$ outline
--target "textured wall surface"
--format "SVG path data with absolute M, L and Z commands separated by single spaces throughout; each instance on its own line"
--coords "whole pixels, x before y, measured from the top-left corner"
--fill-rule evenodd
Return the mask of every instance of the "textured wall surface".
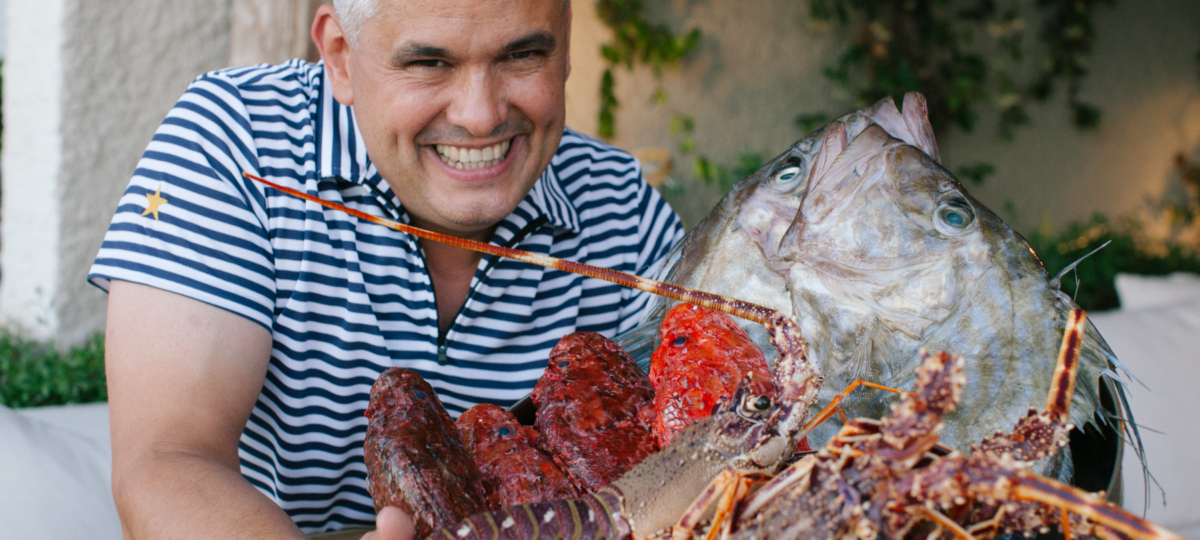
M 260 63 L 281 63 L 293 58 L 302 58 L 314 62 L 321 58 L 310 36 L 313 18 L 318 7 L 324 3 L 332 3 L 332 0 L 231 0 L 231 26 L 229 56 L 228 64 L 232 66 L 249 65 Z
M 56 337 L 61 345 L 77 343 L 103 327 L 106 296 L 84 279 L 99 246 L 119 197 L 156 127 L 191 80 L 201 73 L 224 66 L 229 56 L 229 0 L 128 0 L 116 3 L 97 0 L 10 0 L 8 61 L 5 67 L 5 128 L 3 280 L 0 284 L 0 308 L 8 321 L 15 321 L 40 337 Z
M 3 241 L 0 253 L 0 307 L 6 322 L 15 321 L 44 335 L 58 325 L 53 303 L 57 284 L 60 224 L 57 185 L 62 158 L 61 107 L 64 80 L 59 67 L 62 63 L 64 0 L 15 1 L 9 2 L 7 14 L 9 46 L 5 57 L 3 99 L 5 127 L 3 134 L 3 219 L 0 225 Z
M 982 185 L 968 188 L 997 212 L 1010 200 L 1018 210 L 1017 216 L 1000 213 L 1026 230 L 1039 225 L 1046 214 L 1057 227 L 1100 210 L 1114 216 L 1142 211 L 1174 186 L 1171 165 L 1176 151 L 1200 160 L 1200 84 L 1195 57 L 1200 49 L 1200 1 L 1160 0 L 1153 2 L 1122 2 L 1099 8 L 1095 18 L 1098 36 L 1082 98 L 1104 109 L 1100 130 L 1082 133 L 1071 126 L 1062 99 L 1030 107 L 1033 125 L 1019 130 L 1015 141 L 1007 144 L 995 137 L 995 116 L 985 114 L 972 135 L 953 130 L 937 134 L 948 168 L 980 160 L 994 164 L 998 171 Z M 678 140 L 668 130 L 674 114 L 694 114 L 696 147 L 719 163 L 730 164 L 746 149 L 772 158 L 804 134 L 793 121 L 797 114 L 816 111 L 847 112 L 854 107 L 822 74 L 822 68 L 833 64 L 841 50 L 839 29 L 815 29 L 807 20 L 808 2 L 773 0 L 748 3 L 736 0 L 666 0 L 647 3 L 647 16 L 680 31 L 699 28 L 704 34 L 703 46 L 680 68 L 667 68 L 659 79 L 646 67 L 617 70 L 617 136 L 613 142 L 621 147 L 662 146 L 674 152 L 676 178 L 686 180 L 687 196 L 670 200 L 692 226 L 710 209 L 720 193 L 690 181 L 693 158 L 679 153 Z M 595 77 L 568 87 L 568 118 L 571 126 L 595 135 L 599 77 L 603 68 L 598 45 L 612 36 L 595 18 L 593 2 L 576 0 L 574 31 L 588 29 L 587 43 L 577 34 L 572 50 L 573 76 Z M 663 88 L 669 98 L 666 104 L 652 104 L 654 89 Z M 1034 40 L 1032 27 L 1025 40 Z

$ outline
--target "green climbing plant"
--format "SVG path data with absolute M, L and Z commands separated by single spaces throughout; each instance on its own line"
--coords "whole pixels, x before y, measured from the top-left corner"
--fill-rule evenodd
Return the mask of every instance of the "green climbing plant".
M 861 108 L 885 96 L 899 98 L 908 91 L 920 91 L 927 97 L 931 121 L 938 132 L 951 125 L 969 132 L 975 128 L 983 109 L 992 108 L 998 112 L 998 135 L 1011 140 L 1019 127 L 1029 123 L 1028 105 L 1055 97 L 1059 88 L 1076 126 L 1083 130 L 1098 126 L 1102 110 L 1081 98 L 1096 33 L 1093 16 L 1100 7 L 1114 4 L 1114 0 L 809 0 L 809 23 L 815 26 L 840 28 L 845 44 L 822 73 L 851 101 L 846 108 Z M 614 68 L 643 62 L 660 74 L 663 67 L 678 63 L 700 47 L 701 37 L 697 28 L 677 35 L 664 24 L 647 21 L 642 0 L 598 0 L 596 4 L 601 20 L 612 30 L 613 39 L 601 48 L 607 64 L 600 86 L 599 134 L 608 139 L 615 135 L 615 111 L 619 104 L 614 92 Z M 737 165 L 727 166 L 715 163 L 696 150 L 690 130 L 674 129 L 684 155 L 696 152 L 694 176 L 723 186 L 728 176 L 743 168 L 750 152 L 744 152 Z M 966 181 L 982 182 L 996 170 L 990 163 L 976 162 L 960 166 L 955 172 Z M 796 125 L 806 134 L 835 116 L 826 111 L 801 111 L 795 118 Z M 666 102 L 661 89 L 654 90 L 655 102 Z M 689 113 L 676 114 L 694 123 Z
M 697 28 L 678 36 L 666 24 L 650 22 L 643 14 L 644 5 L 641 0 L 598 0 L 596 6 L 599 18 L 612 31 L 613 39 L 602 45 L 602 55 L 608 65 L 603 73 L 600 90 L 601 98 L 598 129 L 600 137 L 610 138 L 615 135 L 615 110 L 619 103 L 614 92 L 615 81 L 613 70 L 620 65 L 631 71 L 635 61 L 651 66 L 658 76 L 665 66 L 676 64 L 691 52 L 699 47 L 701 35 Z M 660 89 L 655 91 L 655 101 L 665 101 L 665 95 Z
M 1102 111 L 1081 98 L 1082 84 L 1088 73 L 1087 64 L 1095 39 L 1093 16 L 1098 7 L 1114 3 L 1110 0 L 810 0 L 810 21 L 816 25 L 835 25 L 847 30 L 847 43 L 833 64 L 824 71 L 825 76 L 848 94 L 857 108 L 889 95 L 898 98 L 908 91 L 921 91 L 927 98 L 935 130 L 951 125 L 971 132 L 983 107 L 994 107 L 999 112 L 999 135 L 1012 139 L 1016 128 L 1029 122 L 1026 106 L 1032 101 L 1047 101 L 1060 84 L 1065 86 L 1064 98 L 1077 128 L 1086 129 L 1098 126 Z M 810 112 L 797 116 L 797 124 L 808 127 L 828 115 Z M 1041 21 L 1035 35 L 1039 42 L 1031 42 L 1029 20 Z

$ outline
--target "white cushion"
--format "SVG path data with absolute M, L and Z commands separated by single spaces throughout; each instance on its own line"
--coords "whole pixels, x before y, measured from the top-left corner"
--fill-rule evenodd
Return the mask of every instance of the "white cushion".
M 99 406 L 60 407 L 21 411 L 0 407 L 0 487 L 0 535 L 6 538 L 77 539 L 120 540 L 122 532 L 111 493 L 111 451 L 107 438 L 107 406 Z M 50 417 L 57 425 L 38 417 Z M 96 423 L 103 423 L 103 429 L 96 427 Z
M 1191 303 L 1200 304 L 1200 275 L 1183 272 L 1179 272 L 1164 276 L 1149 276 L 1130 274 L 1116 274 L 1115 286 L 1123 311 L 1137 310 L 1183 303 Z
M 1152 484 L 1150 488 L 1152 502 L 1146 510 L 1147 518 L 1175 531 L 1200 532 L 1200 424 L 1200 309 L 1200 302 L 1161 307 L 1090 314 L 1092 320 L 1120 360 L 1148 389 L 1135 382 L 1127 386 L 1131 407 L 1145 445 L 1150 470 L 1165 491 L 1167 506 L 1163 506 L 1161 492 Z M 1127 444 L 1123 463 L 1125 507 L 1140 515 L 1143 509 L 1144 484 L 1140 464 Z

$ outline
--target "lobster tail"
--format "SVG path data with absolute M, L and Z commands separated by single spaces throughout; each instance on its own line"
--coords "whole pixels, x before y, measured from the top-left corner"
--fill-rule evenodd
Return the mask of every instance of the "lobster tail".
M 620 513 L 622 501 L 620 495 L 609 489 L 603 489 L 596 493 L 576 500 L 560 500 L 508 507 L 502 510 L 475 514 L 448 528 L 443 528 L 430 535 L 427 540 L 549 540 L 565 538 L 600 538 L 618 540 L 632 538 L 630 526 Z

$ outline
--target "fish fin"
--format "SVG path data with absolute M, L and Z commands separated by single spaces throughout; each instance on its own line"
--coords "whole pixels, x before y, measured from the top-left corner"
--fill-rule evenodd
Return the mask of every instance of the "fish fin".
M 1085 418 L 1072 418 L 1072 422 L 1080 429 L 1089 424 L 1094 424 L 1098 427 L 1109 425 L 1114 427 L 1120 439 L 1120 444 L 1128 443 L 1138 459 L 1145 479 L 1144 496 L 1148 508 L 1151 484 L 1158 485 L 1157 481 L 1150 472 L 1144 446 L 1127 397 L 1126 384 L 1118 374 L 1145 387 L 1116 357 L 1091 320 L 1087 320 L 1082 342 L 1080 362 L 1081 377 L 1085 368 L 1096 377 L 1096 385 L 1081 385 L 1077 383 L 1074 403 L 1086 403 L 1090 409 L 1093 404 L 1095 413 Z M 1057 292 L 1058 308 L 1063 314 L 1078 307 L 1071 299 L 1056 289 L 1052 289 Z M 1110 412 L 1102 406 L 1099 393 L 1101 384 L 1108 386 L 1112 397 L 1114 410 Z
M 925 97 L 917 92 L 907 92 L 904 97 L 902 116 L 906 125 L 913 136 L 912 143 L 923 151 L 936 162 L 941 163 L 940 153 L 936 141 L 933 130 L 928 117 L 928 109 Z
M 917 146 L 916 139 L 903 115 L 890 96 L 883 98 L 865 112 L 865 116 L 875 124 L 879 126 L 891 136 L 913 146 Z
M 848 145 L 846 126 L 841 122 L 834 122 L 825 128 L 822 144 L 822 148 L 811 168 L 808 183 L 810 191 L 816 181 L 822 177 L 830 168 L 838 155 L 842 153 Z
M 1076 266 L 1092 255 L 1096 253 L 1110 244 L 1113 240 L 1109 240 L 1063 268 L 1050 282 L 1050 287 L 1052 290 L 1059 291 L 1061 290 L 1061 279 L 1069 272 L 1076 268 Z

